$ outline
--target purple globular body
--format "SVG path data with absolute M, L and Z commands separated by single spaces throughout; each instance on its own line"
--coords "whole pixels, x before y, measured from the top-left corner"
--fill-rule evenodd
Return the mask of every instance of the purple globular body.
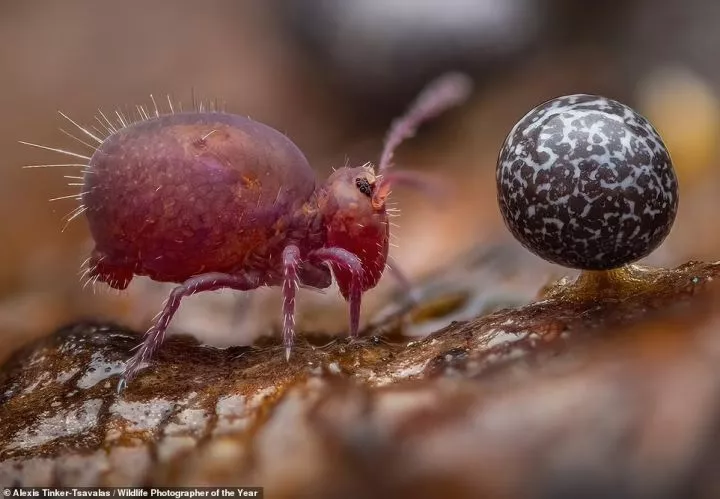
M 412 135 L 422 122 L 467 99 L 471 85 L 464 75 L 448 74 L 429 84 L 405 115 L 392 124 L 378 166 L 340 167 L 323 183 L 318 182 L 304 155 L 290 139 L 270 127 L 240 116 L 217 112 L 194 112 L 160 115 L 115 130 L 98 146 L 85 171 L 82 204 L 96 245 L 89 260 L 89 276 L 120 290 L 126 288 L 134 276 L 146 276 L 157 281 L 178 283 L 135 354 L 127 363 L 119 389 L 133 379 L 161 344 L 169 324 L 183 297 L 204 291 L 226 288 L 247 291 L 263 286 L 280 286 L 283 291 L 283 338 L 288 358 L 295 335 L 295 295 L 299 285 L 326 289 L 334 276 L 350 308 L 350 335 L 357 336 L 362 294 L 377 284 L 387 264 L 390 232 L 386 202 L 392 184 L 403 182 L 407 176 L 388 173 L 396 146 Z
M 301 151 L 285 136 L 267 126 L 239 116 L 221 113 L 185 113 L 167 115 L 132 125 L 107 138 L 92 157 L 83 202 L 96 246 L 90 264 L 101 280 L 118 289 L 125 289 L 133 275 L 144 275 L 158 281 L 181 282 L 204 272 L 236 273 L 244 270 L 267 274 L 280 268 L 282 250 L 289 244 L 297 244 L 303 253 L 322 245 L 323 234 L 320 216 L 308 206 L 316 190 L 315 175 Z

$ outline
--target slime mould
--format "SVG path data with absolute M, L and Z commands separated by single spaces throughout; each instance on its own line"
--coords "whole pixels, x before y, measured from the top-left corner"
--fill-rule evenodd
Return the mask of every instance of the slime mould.
M 659 134 L 648 120 L 626 105 L 601 96 L 578 94 L 552 99 L 532 109 L 510 131 L 499 154 L 496 172 L 499 208 L 506 226 L 523 246 L 547 261 L 583 271 L 574 288 L 575 295 L 591 298 L 604 289 L 611 289 L 613 294 L 626 295 L 652 284 L 656 274 L 649 269 L 630 264 L 648 255 L 659 246 L 671 230 L 678 208 L 678 184 L 669 153 Z

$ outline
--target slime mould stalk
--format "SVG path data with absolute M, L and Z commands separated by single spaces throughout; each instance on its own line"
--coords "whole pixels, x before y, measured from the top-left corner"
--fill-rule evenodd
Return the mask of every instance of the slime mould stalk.
M 639 292 L 653 284 L 654 272 L 650 269 L 630 264 L 648 255 L 658 247 L 670 232 L 678 208 L 678 183 L 669 153 L 659 134 L 648 120 L 626 105 L 601 96 L 578 94 L 551 99 L 528 112 L 510 131 L 500 152 L 496 169 L 499 207 L 506 225 L 520 243 L 534 253 L 547 261 L 583 271 L 579 279 L 570 285 L 566 281 L 548 291 L 548 296 L 582 300 L 606 296 L 621 298 Z

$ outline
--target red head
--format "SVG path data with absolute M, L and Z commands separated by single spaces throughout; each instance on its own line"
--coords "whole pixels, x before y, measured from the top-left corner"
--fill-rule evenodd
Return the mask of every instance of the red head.
M 452 73 L 444 76 L 435 81 L 422 92 L 406 114 L 395 121 L 389 130 L 377 170 L 370 165 L 352 168 L 340 168 L 331 175 L 318 193 L 318 206 L 323 218 L 327 233 L 327 246 L 344 248 L 354 254 L 361 260 L 364 272 L 361 291 L 366 291 L 377 284 L 385 268 L 389 246 L 389 225 L 386 202 L 394 182 L 412 181 L 411 177 L 400 174 L 386 173 L 390 167 L 394 151 L 402 141 L 413 136 L 423 122 L 438 115 L 448 108 L 463 102 L 469 94 L 471 85 L 467 76 Z M 335 267 L 334 272 L 340 289 L 345 299 L 349 295 L 352 278 L 350 270 Z
M 362 292 L 377 285 L 385 267 L 389 246 L 389 224 L 384 201 L 375 204 L 373 196 L 379 183 L 371 165 L 353 168 L 341 168 L 334 172 L 319 191 L 318 198 L 318 207 L 322 215 L 327 232 L 327 246 L 343 248 L 358 256 L 363 265 Z M 335 276 L 341 291 L 347 299 L 352 277 L 348 269 L 335 268 Z

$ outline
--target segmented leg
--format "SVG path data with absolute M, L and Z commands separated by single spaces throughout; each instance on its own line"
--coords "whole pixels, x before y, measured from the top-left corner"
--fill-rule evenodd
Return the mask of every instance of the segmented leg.
M 318 249 L 309 253 L 308 258 L 311 260 L 328 263 L 335 266 L 348 268 L 352 275 L 352 280 L 348 296 L 345 297 L 349 304 L 350 308 L 350 333 L 352 337 L 357 337 L 359 326 L 360 308 L 361 304 L 363 271 L 362 264 L 358 256 L 351 252 L 339 247 L 332 247 Z
M 122 391 L 127 385 L 138 373 L 142 368 L 142 364 L 148 362 L 154 353 L 162 343 L 170 321 L 176 312 L 183 298 L 199 292 L 216 290 L 224 288 L 229 288 L 237 290 L 251 290 L 260 286 L 260 279 L 246 275 L 233 275 L 218 273 L 208 273 L 192 277 L 179 286 L 173 289 L 156 321 L 145 334 L 144 338 L 137 351 L 127 363 L 118 387 L 118 392 Z
M 298 247 L 294 245 L 288 245 L 283 252 L 283 339 L 285 350 L 286 360 L 289 360 L 291 351 L 294 341 L 295 315 L 295 302 L 296 292 L 299 284 L 298 275 L 298 266 L 300 262 L 300 252 Z

